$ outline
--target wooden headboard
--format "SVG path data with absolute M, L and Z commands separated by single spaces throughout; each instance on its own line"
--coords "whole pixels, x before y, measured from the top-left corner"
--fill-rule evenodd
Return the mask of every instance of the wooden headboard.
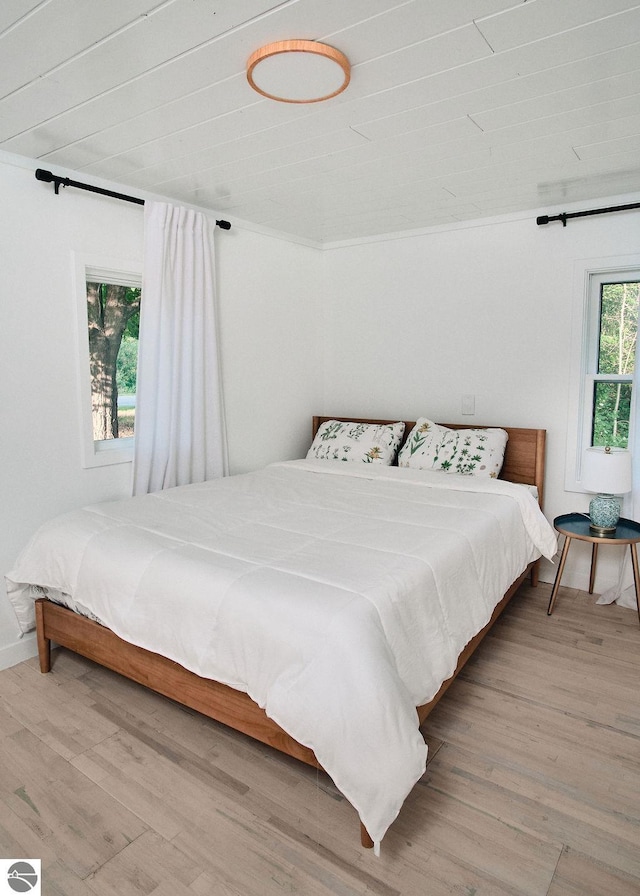
M 500 478 L 513 482 L 533 485 L 537 486 L 539 505 L 543 507 L 543 495 L 545 463 L 546 430 L 500 426 L 509 434 L 503 466 Z M 398 422 L 397 420 L 385 420 L 331 416 L 313 416 L 312 421 L 312 438 L 315 436 L 320 425 L 328 420 L 349 421 L 360 423 L 388 424 Z M 476 425 L 443 423 L 443 426 L 454 429 L 480 429 L 489 427 Z M 405 421 L 403 444 L 415 424 L 415 421 Z

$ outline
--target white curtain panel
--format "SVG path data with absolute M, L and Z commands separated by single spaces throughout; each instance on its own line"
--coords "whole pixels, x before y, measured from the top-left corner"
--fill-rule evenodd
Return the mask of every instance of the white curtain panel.
M 146 202 L 142 298 L 140 324 L 133 478 L 133 494 L 137 495 L 223 476 L 227 471 L 226 449 L 216 319 L 215 270 L 213 235 L 215 225 L 203 213 L 161 202 Z

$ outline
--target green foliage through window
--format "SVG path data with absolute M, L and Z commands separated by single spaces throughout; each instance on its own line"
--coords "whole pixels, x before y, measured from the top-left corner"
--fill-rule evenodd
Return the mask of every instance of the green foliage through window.
M 597 371 L 594 383 L 592 445 L 607 445 L 626 448 L 628 444 L 631 409 L 632 384 L 635 364 L 640 288 L 640 281 L 627 282 L 603 283 L 601 287 Z

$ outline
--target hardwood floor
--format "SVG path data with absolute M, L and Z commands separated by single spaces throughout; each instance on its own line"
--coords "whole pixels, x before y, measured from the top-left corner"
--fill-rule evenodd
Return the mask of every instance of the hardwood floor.
M 360 847 L 356 814 L 323 774 L 274 752 L 63 650 L 55 653 L 53 672 L 42 676 L 34 659 L 0 673 L 0 858 L 41 858 L 44 894 L 140 896 L 269 896 L 273 894 L 413 896 L 639 896 L 640 888 L 640 629 L 635 611 L 597 606 L 590 595 L 562 587 L 553 617 L 545 616 L 551 586 L 541 584 L 536 590 L 525 585 L 462 674 L 423 726 L 430 749 L 429 766 L 384 840 L 380 859 Z

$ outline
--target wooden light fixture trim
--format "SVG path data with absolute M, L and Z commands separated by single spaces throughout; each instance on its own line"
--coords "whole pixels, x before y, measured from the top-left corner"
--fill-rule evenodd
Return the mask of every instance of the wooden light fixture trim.
M 310 40 L 298 39 L 291 39 L 270 43 L 256 50 L 250 57 L 247 63 L 247 79 L 252 88 L 265 97 L 281 102 L 300 104 L 319 102 L 327 100 L 343 92 L 350 82 L 351 67 L 348 59 L 342 52 L 333 47 L 326 44 Z M 334 62 L 341 68 L 344 76 L 342 84 L 336 89 L 324 95 L 311 98 L 293 99 L 268 93 L 255 82 L 253 75 L 254 70 L 258 64 L 268 58 L 285 53 L 306 53 L 318 55 Z

